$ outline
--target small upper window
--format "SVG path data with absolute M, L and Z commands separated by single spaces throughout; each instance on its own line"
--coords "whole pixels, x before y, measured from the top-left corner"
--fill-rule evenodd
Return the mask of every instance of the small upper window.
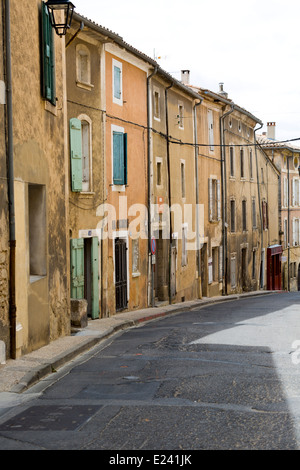
M 154 96 L 153 94 L 154 100 L 154 118 L 158 120 L 160 120 L 160 94 L 158 90 L 154 90 Z
M 122 73 L 122 63 L 119 62 L 113 59 L 113 89 L 113 102 L 120 105 L 123 105 L 123 98 Z
M 182 103 L 179 103 L 178 106 L 178 120 L 179 128 L 182 129 L 184 128 L 184 120 L 183 122 L 184 116 L 184 107 Z
M 91 78 L 91 63 L 90 52 L 88 48 L 83 44 L 79 44 L 76 48 L 76 81 L 77 85 L 86 89 L 92 89 Z

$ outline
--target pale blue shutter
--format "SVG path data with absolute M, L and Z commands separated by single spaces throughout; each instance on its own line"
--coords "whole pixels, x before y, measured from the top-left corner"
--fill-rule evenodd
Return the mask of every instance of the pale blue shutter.
M 121 71 L 119 67 L 115 66 L 114 67 L 114 97 L 118 99 L 122 98 L 121 97 Z
M 71 177 L 72 191 L 77 192 L 83 191 L 82 190 L 82 145 L 81 124 L 81 120 L 74 118 L 70 119 L 70 142 L 71 164 Z

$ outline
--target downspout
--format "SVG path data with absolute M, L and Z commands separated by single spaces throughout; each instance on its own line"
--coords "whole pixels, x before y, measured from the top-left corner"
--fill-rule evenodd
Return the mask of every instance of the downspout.
M 14 172 L 13 149 L 13 119 L 12 96 L 11 54 L 11 42 L 10 19 L 10 0 L 5 0 L 5 30 L 6 52 L 6 82 L 7 104 L 7 118 L 6 122 L 7 134 L 7 163 L 8 185 L 9 219 L 9 235 L 10 257 L 10 287 L 9 309 L 10 325 L 10 354 L 12 359 L 16 359 L 16 306 L 15 283 L 15 269 L 16 247 L 15 224 L 15 212 L 14 189 Z
M 290 292 L 290 178 L 289 159 L 289 155 L 287 158 L 288 179 L 288 185 L 287 183 L 288 189 L 288 273 L 287 271 L 288 277 L 288 292 Z
M 171 270 L 172 254 L 172 240 L 173 232 L 172 223 L 171 200 L 171 187 L 170 164 L 170 151 L 169 134 L 168 111 L 168 90 L 172 88 L 173 83 L 167 87 L 166 86 L 165 93 L 165 106 L 166 128 L 167 154 L 167 163 L 168 185 L 168 196 L 169 218 L 169 304 L 173 303 L 172 302 L 171 282 L 172 268 Z
M 221 170 L 222 192 L 222 222 L 223 244 L 223 250 L 222 271 L 223 269 L 222 278 L 222 295 L 227 295 L 227 230 L 228 226 L 227 221 L 227 188 L 226 171 L 226 167 L 225 142 L 225 135 L 224 122 L 225 118 L 233 112 L 236 106 L 231 105 L 231 109 L 220 117 L 220 127 L 221 149 Z
M 258 161 L 257 152 L 256 137 L 255 133 L 264 126 L 263 125 L 262 123 L 259 128 L 255 129 L 254 130 L 254 135 L 255 153 L 256 167 L 257 175 L 257 179 L 258 199 L 259 209 L 261 225 L 261 248 L 260 252 L 261 256 L 260 265 L 261 266 L 260 273 L 260 287 L 264 288 L 263 287 L 262 283 L 262 279 L 264 279 L 264 274 L 262 271 L 262 269 L 264 265 L 262 257 L 263 249 L 263 229 L 262 210 L 261 206 L 260 189 L 259 178 Z
M 151 210 L 151 187 L 152 189 L 151 180 L 151 134 L 150 136 L 151 128 L 151 116 L 150 95 L 151 97 L 150 90 L 150 81 L 155 74 L 157 73 L 158 67 L 155 67 L 154 71 L 147 78 L 147 117 L 148 139 L 147 143 L 148 147 L 148 253 L 150 261 L 151 275 L 151 304 L 154 308 L 154 269 L 152 264 L 151 253 L 151 219 L 152 215 Z
M 195 140 L 195 169 L 196 191 L 196 245 L 197 255 L 198 277 L 198 298 L 202 298 L 201 274 L 201 263 L 200 252 L 199 229 L 199 187 L 198 164 L 198 149 L 197 126 L 197 107 L 202 104 L 203 98 L 200 98 L 200 101 L 194 105 L 194 118 Z

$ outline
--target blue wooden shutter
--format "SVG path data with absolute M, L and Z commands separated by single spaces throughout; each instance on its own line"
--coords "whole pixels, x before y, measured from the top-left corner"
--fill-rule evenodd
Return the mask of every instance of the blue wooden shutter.
M 82 190 L 82 142 L 81 125 L 81 121 L 75 117 L 70 120 L 70 139 L 71 173 L 71 177 L 72 191 L 77 192 L 83 191 Z
M 127 184 L 127 134 L 120 132 L 113 132 L 113 184 L 120 185 Z
M 49 16 L 48 10 L 44 2 L 42 2 L 42 55 L 43 61 L 42 84 L 42 94 L 45 99 L 49 101 L 54 105 L 56 105 L 55 76 L 55 68 L 54 49 L 53 32 Z
M 127 133 L 124 133 L 123 136 L 123 145 L 124 151 L 123 155 L 124 171 L 124 183 L 126 186 L 127 182 Z
M 121 70 L 119 67 L 115 66 L 114 67 L 114 96 L 115 98 L 120 99 L 121 97 Z
M 84 239 L 70 239 L 71 249 L 71 298 L 76 299 L 80 299 L 84 298 Z
M 93 237 L 91 241 L 91 263 L 92 285 L 92 290 L 91 288 L 92 298 L 91 313 L 92 319 L 99 318 L 99 242 L 98 237 Z

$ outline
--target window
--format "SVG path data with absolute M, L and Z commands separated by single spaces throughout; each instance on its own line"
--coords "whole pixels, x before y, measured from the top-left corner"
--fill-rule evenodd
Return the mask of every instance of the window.
M 209 143 L 209 147 L 210 151 L 214 151 L 214 133 L 213 118 L 213 114 L 212 110 L 208 110 L 208 127 Z
M 254 197 L 252 200 L 252 224 L 253 228 L 257 228 L 257 224 L 256 207 L 256 203 Z
M 76 118 L 70 119 L 70 143 L 71 165 L 71 184 L 73 192 L 86 192 L 91 191 L 91 122 L 88 116 L 82 115 L 82 119 Z
M 112 150 L 113 182 L 114 185 L 127 185 L 127 135 L 122 128 L 117 128 L 116 126 L 112 126 Z
M 292 205 L 294 206 L 298 206 L 299 204 L 299 179 L 293 178 L 292 183 Z
M 233 177 L 235 176 L 235 172 L 234 159 L 234 148 L 232 147 L 230 147 L 230 176 Z
M 53 31 L 50 20 L 48 10 L 46 4 L 42 1 L 42 95 L 44 99 L 50 102 L 54 105 L 56 105 L 55 75 L 54 43 L 53 35 Z
M 246 204 L 246 200 L 243 200 L 242 203 L 242 230 L 245 231 L 247 230 L 247 221 Z
M 242 149 L 240 149 L 240 172 L 241 178 L 245 178 L 245 174 L 244 157 L 244 150 Z
M 220 180 L 218 180 L 214 178 L 209 178 L 209 220 L 212 221 L 219 221 L 221 218 L 221 206 L 220 185 Z
M 162 184 L 162 161 L 157 159 L 156 168 L 157 169 L 156 174 L 156 182 L 157 186 L 161 186 Z
M 113 102 L 120 105 L 123 105 L 123 100 L 122 95 L 123 97 L 122 76 L 122 63 L 119 62 L 114 59 L 113 60 Z
M 186 196 L 185 176 L 185 162 L 183 161 L 181 161 L 181 190 L 182 198 L 185 198 Z
M 132 274 L 133 276 L 137 276 L 140 274 L 139 269 L 139 240 L 137 237 L 136 239 L 132 239 Z
M 287 177 L 284 177 L 283 180 L 283 205 L 284 207 L 288 207 L 288 190 Z
M 76 45 L 76 81 L 77 85 L 90 90 L 92 88 L 91 81 L 91 65 L 90 52 L 88 48 L 82 44 Z
M 262 212 L 263 230 L 269 229 L 268 228 L 268 205 L 266 201 L 262 201 Z
M 184 107 L 182 103 L 179 103 L 178 106 L 178 120 L 179 128 L 182 129 L 184 128 L 184 121 L 183 123 L 184 117 Z
M 156 120 L 160 120 L 160 94 L 158 90 L 156 89 L 155 89 L 153 94 L 154 102 L 154 117 Z
M 299 244 L 299 219 L 297 218 L 293 218 L 293 246 L 298 246 Z
M 82 150 L 82 191 L 88 192 L 91 188 L 90 187 L 90 125 L 87 121 L 83 120 L 81 123 L 81 128 Z
M 250 174 L 250 179 L 253 179 L 253 160 L 252 149 L 250 149 L 249 154 L 249 158 Z
M 231 200 L 230 203 L 230 228 L 231 232 L 235 232 L 236 229 L 235 224 L 235 200 Z
M 30 274 L 30 282 L 33 282 L 41 276 L 45 276 L 47 272 L 46 231 L 46 195 L 45 186 L 41 185 L 30 185 L 28 187 L 28 206 L 29 228 L 29 252 Z

